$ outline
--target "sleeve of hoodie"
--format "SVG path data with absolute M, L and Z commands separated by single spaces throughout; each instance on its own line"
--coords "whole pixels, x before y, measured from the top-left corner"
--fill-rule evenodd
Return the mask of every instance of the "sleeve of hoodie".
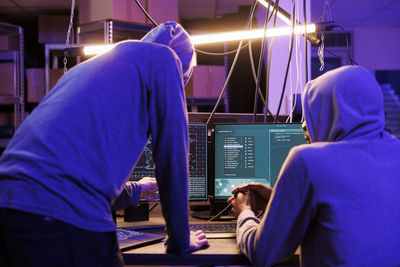
M 162 53 L 157 53 L 157 62 L 153 69 L 151 78 L 152 82 L 149 99 L 150 121 L 155 169 L 163 215 L 165 220 L 168 237 L 166 245 L 168 252 L 179 254 L 186 253 L 189 249 L 188 196 L 188 131 L 185 95 L 183 85 L 181 64 L 178 58 L 171 49 L 164 47 Z
M 296 251 L 306 233 L 308 225 L 315 215 L 315 203 L 312 185 L 308 178 L 308 173 L 306 165 L 302 157 L 295 148 L 291 150 L 282 168 L 279 179 L 275 187 L 269 203 L 266 209 L 265 215 L 261 222 L 255 217 L 253 212 L 249 210 L 242 212 L 238 218 L 237 242 L 243 253 L 257 266 L 270 266 L 284 260 Z
M 120 194 L 114 201 L 111 207 L 111 209 L 116 210 L 118 210 L 131 207 L 136 206 L 139 204 L 141 192 L 141 188 L 138 182 L 127 181 L 122 192 Z

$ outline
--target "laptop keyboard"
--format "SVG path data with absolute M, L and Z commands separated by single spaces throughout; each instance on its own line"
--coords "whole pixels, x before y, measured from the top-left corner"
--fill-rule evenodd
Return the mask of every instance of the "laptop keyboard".
M 131 237 L 135 237 L 143 235 L 143 232 L 139 232 L 131 230 L 127 230 L 118 228 L 117 231 L 117 238 L 119 241 L 131 238 Z
M 235 233 L 236 231 L 236 223 L 201 223 L 199 224 L 190 224 L 190 230 L 194 231 L 201 230 L 206 233 Z

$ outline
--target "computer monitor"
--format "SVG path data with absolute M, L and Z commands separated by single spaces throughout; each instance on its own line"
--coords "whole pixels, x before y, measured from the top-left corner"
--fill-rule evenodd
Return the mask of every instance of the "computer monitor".
M 189 133 L 189 200 L 194 201 L 203 201 L 207 200 L 208 194 L 207 185 L 208 187 L 207 178 L 207 138 L 208 136 L 206 124 L 194 124 L 190 123 L 188 127 Z M 151 177 L 155 177 L 154 164 L 152 159 L 151 138 L 149 138 L 141 157 L 138 161 L 135 167 L 130 174 L 129 180 L 136 181 L 146 176 Z
M 232 189 L 241 184 L 253 182 L 258 182 L 273 187 L 278 177 L 282 165 L 292 147 L 306 143 L 303 130 L 300 123 L 286 124 L 266 123 L 268 124 L 216 124 L 214 128 L 214 196 L 215 200 L 225 200 L 231 196 Z

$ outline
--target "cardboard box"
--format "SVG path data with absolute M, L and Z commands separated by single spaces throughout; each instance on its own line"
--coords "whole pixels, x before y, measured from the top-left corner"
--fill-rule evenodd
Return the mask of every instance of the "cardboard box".
M 146 22 L 145 16 L 138 6 L 134 0 L 79 0 L 79 25 L 110 19 L 128 22 L 134 22 L 136 23 L 145 24 Z M 147 0 L 139 0 L 139 1 L 145 9 L 147 6 Z
M 14 64 L 11 62 L 0 62 L 0 95 L 5 96 L 13 96 L 14 94 L 14 87 L 16 86 L 14 74 Z
M 66 42 L 68 26 L 69 26 L 69 15 L 40 15 L 38 21 L 38 43 L 64 43 Z M 73 31 L 70 37 L 70 44 L 73 40 Z
M 172 21 L 179 22 L 178 1 L 179 0 L 147 0 L 147 10 L 150 16 L 159 24 L 160 24 L 167 21 Z M 152 24 L 151 21 L 146 18 L 147 20 L 146 19 L 147 24 Z
M 27 102 L 33 103 L 37 103 L 41 101 L 45 94 L 45 70 L 42 68 L 29 68 L 26 70 L 27 76 Z M 63 69 L 50 69 L 50 88 L 52 88 L 63 74 Z
M 0 35 L 0 51 L 6 51 L 15 50 L 19 50 L 20 46 L 19 45 L 19 35 Z
M 201 98 L 214 98 L 218 97 L 221 91 L 224 84 L 226 77 L 225 68 L 226 67 L 222 66 L 200 65 L 195 67 L 194 66 L 193 74 L 185 88 L 186 97 Z
M 0 126 L 13 125 L 14 125 L 13 116 L 13 112 L 0 112 Z

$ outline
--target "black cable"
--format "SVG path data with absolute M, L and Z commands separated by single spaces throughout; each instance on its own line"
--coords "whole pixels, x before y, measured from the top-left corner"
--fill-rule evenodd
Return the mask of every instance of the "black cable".
M 217 214 L 209 219 L 208 222 L 213 221 L 226 211 L 228 209 L 233 205 L 230 203 L 228 205 Z
M 196 52 L 202 54 L 216 56 L 223 56 L 232 54 L 237 52 L 237 49 L 231 51 L 219 53 L 217 52 L 210 52 L 197 49 L 195 49 Z M 138 6 L 145 15 L 152 23 L 153 25 L 157 26 L 159 25 L 148 13 L 143 7 L 138 0 L 135 0 Z M 247 44 L 242 47 L 243 49 Z M 9 0 L 11 1 L 13 0 Z
M 195 49 L 197 53 L 208 55 L 215 56 L 225 56 L 233 54 L 237 52 L 238 50 L 239 49 L 235 49 L 231 51 L 225 52 L 210 52 L 197 49 Z M 249 45 L 249 43 L 247 43 L 245 44 L 240 48 L 242 49 Z
M 355 60 L 345 57 L 338 55 L 330 51 L 325 48 L 324 51 L 336 57 L 349 60 L 353 62 L 355 65 L 359 65 Z
M 266 113 L 269 113 L 271 117 L 273 117 L 272 112 L 268 109 L 267 102 L 267 95 L 265 99 L 262 93 L 259 84 L 257 87 L 258 92 L 258 96 L 259 96 L 265 109 L 264 117 L 265 115 L 264 121 L 266 121 Z M 257 76 L 255 72 L 255 66 L 253 58 L 251 42 L 251 40 L 249 40 L 249 53 L 250 63 L 254 81 L 257 85 Z M 268 20 L 268 24 L 272 18 L 272 16 L 270 16 Z M 272 1 L 271 1 L 272 3 L 274 2 Z
M 351 64 L 355 65 L 354 64 L 358 65 L 358 63 L 357 63 L 352 59 L 350 51 L 350 47 L 348 39 L 348 35 L 346 31 L 342 26 L 338 25 L 334 25 L 335 28 L 338 28 L 342 30 L 345 36 L 346 45 L 347 49 L 347 59 L 349 60 L 350 64 Z
M 266 71 L 266 90 L 265 101 L 266 103 L 264 113 L 264 122 L 268 121 L 267 120 L 267 109 L 273 119 L 273 114 L 269 111 L 268 106 L 270 83 L 270 77 L 271 67 L 272 51 L 274 39 L 274 37 L 272 37 L 271 40 L 269 50 L 267 66 Z M 276 27 L 277 17 L 277 10 L 275 11 L 274 28 Z M 273 11 L 279 6 L 279 1 L 278 1 L 274 4 L 278 4 L 278 5 L 273 6 L 275 7 Z
M 238 46 L 237 52 L 233 61 L 227 77 L 224 84 L 220 94 L 214 107 L 206 123 L 209 124 L 213 115 L 214 115 L 219 104 L 224 94 L 231 76 L 233 72 L 235 66 L 241 50 L 241 48 L 243 41 L 240 41 L 239 45 Z M 247 28 L 249 26 L 252 20 L 257 2 L 257 0 L 253 0 L 249 15 L 248 20 L 246 24 Z
M 307 84 L 308 80 L 308 57 L 307 40 L 307 23 L 306 4 L 306 0 L 303 0 L 303 9 L 304 27 L 305 31 L 304 34 L 305 58 L 305 84 Z
M 258 90 L 260 82 L 263 59 L 265 54 L 265 44 L 267 40 L 266 39 L 266 33 L 268 25 L 268 21 L 270 5 L 270 0 L 268 0 L 268 5 L 265 18 L 264 25 L 264 35 L 261 44 L 261 48 L 259 58 L 257 73 L 257 78 L 255 91 L 254 96 L 254 102 L 253 119 L 253 123 L 255 123 L 257 111 L 258 94 Z
M 153 24 L 154 25 L 157 27 L 159 25 L 147 12 L 143 7 L 138 0 L 135 0 L 135 2 L 136 2 L 138 6 L 145 15 Z
M 158 202 L 157 202 L 149 209 L 149 213 L 160 203 Z
M 274 121 L 275 122 L 279 121 L 278 120 L 279 115 L 281 107 L 282 101 L 283 103 L 283 98 L 285 90 L 288 74 L 291 61 L 291 59 L 293 51 L 294 33 L 295 19 L 295 2 L 293 2 L 293 6 L 292 17 L 293 18 L 292 23 L 292 31 L 290 45 L 289 55 L 287 64 L 285 72 L 283 87 L 282 89 L 280 98 L 276 115 Z

